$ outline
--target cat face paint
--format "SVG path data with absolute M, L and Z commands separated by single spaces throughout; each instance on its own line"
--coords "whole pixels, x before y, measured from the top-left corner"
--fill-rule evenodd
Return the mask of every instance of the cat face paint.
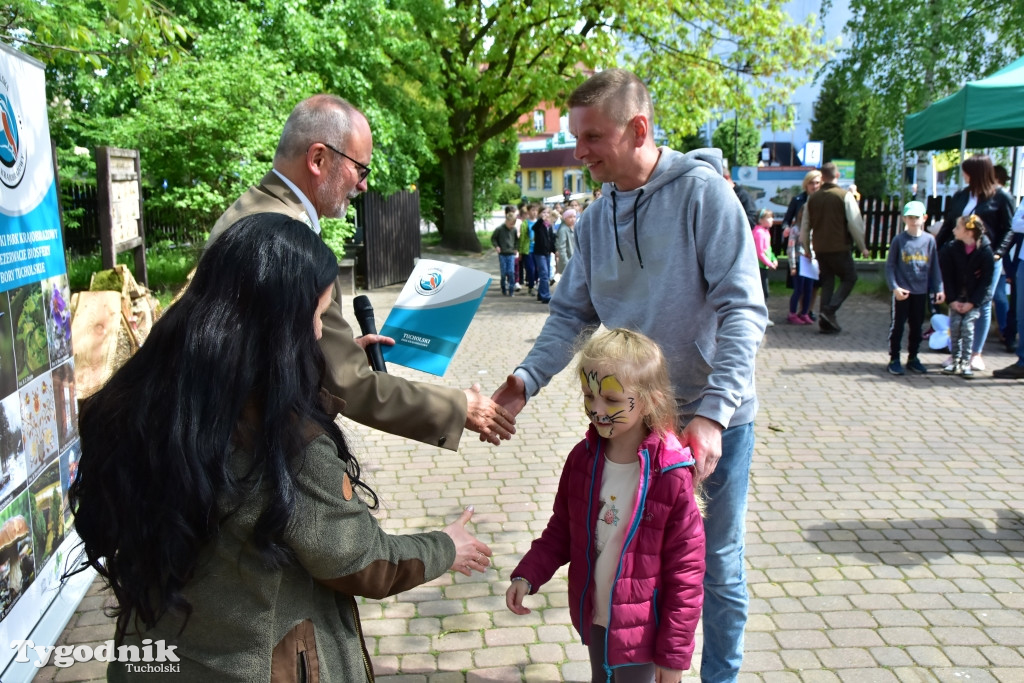
M 613 374 L 604 374 L 595 368 L 582 367 L 580 375 L 586 415 L 602 437 L 615 440 L 638 429 L 644 429 L 643 416 L 637 392 L 629 385 L 625 385 Z

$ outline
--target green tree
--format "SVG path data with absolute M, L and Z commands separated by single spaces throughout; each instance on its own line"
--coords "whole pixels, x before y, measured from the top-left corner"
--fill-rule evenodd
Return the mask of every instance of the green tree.
M 473 225 L 474 167 L 483 144 L 509 130 L 541 101 L 560 102 L 585 78 L 584 69 L 624 64 L 650 83 L 656 102 L 656 120 L 663 128 L 689 135 L 715 111 L 753 103 L 752 89 L 759 89 L 763 99 L 785 101 L 803 71 L 826 56 L 829 48 L 819 42 L 813 19 L 802 25 L 791 24 L 779 0 L 747 4 L 718 0 L 697 4 L 678 1 L 574 0 L 487 2 L 480 0 L 398 0 L 394 6 L 406 12 L 409 21 L 391 26 L 395 40 L 382 43 L 393 65 L 380 75 L 418 104 L 422 123 L 440 162 L 444 182 L 442 195 L 445 226 L 442 241 L 446 246 L 480 251 Z M 764 50 L 764 34 L 773 36 L 773 50 Z
M 730 165 L 743 166 L 756 166 L 758 162 L 761 143 L 759 129 L 748 119 L 728 118 L 721 123 L 712 134 L 712 145 L 722 150 Z
M 187 31 L 161 4 L 142 0 L 123 0 L 99 3 L 82 0 L 57 0 L 53 2 L 39 2 L 35 0 L 1 0 L 0 5 L 0 41 L 17 48 L 49 65 L 60 65 L 91 69 L 99 69 L 114 64 L 126 64 L 139 82 L 146 82 L 152 77 L 154 64 L 160 61 L 177 61 L 184 55 L 184 43 L 190 38 Z
M 1004 66 L 1024 52 L 1024 2 L 977 2 L 973 0 L 886 0 L 851 0 L 849 6 L 851 16 L 845 28 L 851 44 L 840 53 L 835 69 L 843 73 L 848 83 L 862 92 L 868 92 L 878 113 L 866 118 L 862 137 L 867 148 L 881 147 L 887 159 L 892 159 L 888 174 L 894 178 L 901 176 L 905 157 L 902 152 L 902 131 L 905 117 L 958 90 L 965 82 L 985 76 Z M 827 11 L 830 0 L 823 7 Z
M 8 418 L 6 409 L 0 405 L 0 460 L 2 460 L 5 468 L 7 459 L 11 457 L 17 453 L 21 446 L 21 435 L 20 430 L 13 430 Z
M 886 180 L 882 162 L 883 154 L 882 145 L 865 133 L 879 114 L 877 103 L 864 88 L 849 82 L 844 72 L 833 68 L 824 78 L 818 98 L 815 103 L 809 138 L 823 141 L 824 160 L 829 161 L 835 159 L 853 159 L 856 164 L 856 182 L 862 195 L 880 197 L 885 194 Z

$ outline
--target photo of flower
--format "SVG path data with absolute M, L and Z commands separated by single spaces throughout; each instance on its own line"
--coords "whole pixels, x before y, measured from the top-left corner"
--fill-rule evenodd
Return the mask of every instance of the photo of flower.
M 57 364 L 72 355 L 71 334 L 70 292 L 66 275 L 62 274 L 42 281 L 42 290 L 46 319 L 46 330 L 49 347 L 49 358 L 52 364 Z
M 72 514 L 67 502 L 68 491 L 70 486 L 74 481 L 77 474 L 79 460 L 81 456 L 81 450 L 79 441 L 75 441 L 69 448 L 62 453 L 59 459 L 60 476 L 61 482 L 61 491 L 65 502 L 64 509 L 64 520 L 66 529 L 72 522 Z
M 29 478 L 39 470 L 58 452 L 58 433 L 52 379 L 49 372 L 26 385 L 19 391 L 22 425 L 22 433 Z

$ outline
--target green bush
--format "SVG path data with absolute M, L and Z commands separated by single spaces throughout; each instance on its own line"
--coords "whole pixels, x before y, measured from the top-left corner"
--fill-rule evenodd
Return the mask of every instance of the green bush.
M 502 206 L 510 204 L 515 205 L 522 199 L 522 190 L 518 184 L 510 182 L 506 182 L 497 187 L 495 193 L 495 201 Z
M 346 219 L 321 218 L 320 223 L 324 242 L 328 245 L 335 254 L 339 260 L 345 257 L 345 242 L 355 234 L 355 225 Z

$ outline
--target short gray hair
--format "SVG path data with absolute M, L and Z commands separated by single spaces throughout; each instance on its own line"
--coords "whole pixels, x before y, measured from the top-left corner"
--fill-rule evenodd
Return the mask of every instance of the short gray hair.
M 318 94 L 306 99 L 296 105 L 286 121 L 275 154 L 275 159 L 294 159 L 304 154 L 313 143 L 322 142 L 343 148 L 347 145 L 352 129 L 352 120 L 355 115 L 361 115 L 358 109 L 342 98 L 329 94 Z
M 596 107 L 619 124 L 624 125 L 637 115 L 642 114 L 651 122 L 654 114 L 652 101 L 648 90 L 644 83 L 632 72 L 622 69 L 609 69 L 598 73 L 588 79 L 573 91 L 568 100 L 568 107 Z

